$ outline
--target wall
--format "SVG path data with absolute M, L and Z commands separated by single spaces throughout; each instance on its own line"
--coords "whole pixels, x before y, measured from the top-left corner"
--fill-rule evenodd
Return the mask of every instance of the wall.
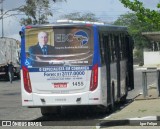
M 143 52 L 144 56 L 144 66 L 160 66 L 160 51 L 153 51 L 155 52 L 151 51 L 153 52 Z

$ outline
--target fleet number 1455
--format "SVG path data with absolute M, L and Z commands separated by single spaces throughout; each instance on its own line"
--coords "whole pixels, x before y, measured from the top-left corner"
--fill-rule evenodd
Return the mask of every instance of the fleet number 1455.
M 72 85 L 75 86 L 83 86 L 85 84 L 82 82 L 73 82 Z

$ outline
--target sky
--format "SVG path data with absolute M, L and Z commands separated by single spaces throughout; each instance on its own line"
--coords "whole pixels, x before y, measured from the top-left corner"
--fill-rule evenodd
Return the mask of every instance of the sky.
M 72 12 L 78 12 L 85 13 L 87 12 L 94 13 L 98 19 L 99 18 L 102 22 L 104 21 L 109 23 L 114 21 L 122 14 L 124 14 L 131 11 L 123 6 L 123 4 L 121 4 L 119 0 L 67 0 L 67 2 L 59 2 L 55 4 L 52 5 L 52 9 L 53 17 L 50 17 L 49 20 L 51 23 L 59 19 L 61 19 L 62 15 L 68 14 Z M 20 41 L 19 32 L 21 30 L 21 26 L 19 23 L 19 21 L 22 16 L 23 15 L 18 15 L 20 16 L 15 16 L 9 17 L 4 19 L 4 27 L 3 25 L 4 31 L 4 36 L 7 37 L 14 38 Z M 24 0 L 5 0 L 3 3 L 3 8 L 5 11 L 8 10 L 18 7 L 25 4 Z M 158 2 L 160 2 L 160 0 L 138 0 L 144 3 L 145 7 L 152 9 L 155 9 Z M 2 20 L 0 20 L 0 38 L 2 35 Z M 1 8 L 2 7 L 0 3 L 0 10 Z

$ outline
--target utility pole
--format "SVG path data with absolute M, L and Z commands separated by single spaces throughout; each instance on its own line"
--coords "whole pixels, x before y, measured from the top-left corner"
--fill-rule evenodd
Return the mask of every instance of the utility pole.
M 1 5 L 1 14 L 2 26 L 2 37 L 4 37 L 4 33 L 3 24 L 3 0 L 0 1 Z

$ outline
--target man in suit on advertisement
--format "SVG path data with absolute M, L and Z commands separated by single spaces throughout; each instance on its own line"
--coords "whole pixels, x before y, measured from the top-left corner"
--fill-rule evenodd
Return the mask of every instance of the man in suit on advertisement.
M 52 55 L 54 52 L 54 47 L 50 45 L 46 44 L 48 43 L 48 36 L 47 32 L 44 32 L 42 31 L 38 33 L 38 43 L 36 45 L 32 46 L 30 46 L 29 51 L 30 56 L 32 61 L 31 65 L 35 65 L 35 63 L 40 65 L 40 62 L 45 62 L 45 57 L 47 57 L 47 55 Z

